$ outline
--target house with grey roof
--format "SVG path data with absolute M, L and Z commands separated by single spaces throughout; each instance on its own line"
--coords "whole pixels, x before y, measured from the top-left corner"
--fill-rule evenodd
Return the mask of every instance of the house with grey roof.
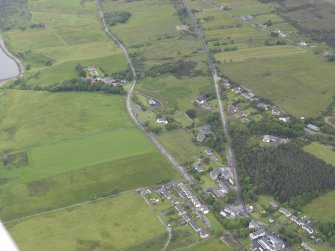
M 266 231 L 264 229 L 260 229 L 255 232 L 249 234 L 250 239 L 253 240 L 257 239 L 266 235 Z
M 200 96 L 196 97 L 196 102 L 199 104 L 203 104 L 207 102 L 206 98 L 203 96 Z
M 320 131 L 320 127 L 317 126 L 312 124 L 307 124 L 306 127 L 311 130 L 318 132 Z
M 204 169 L 202 165 L 200 164 L 202 163 L 194 163 L 193 166 L 196 171 L 200 172 L 204 172 Z
M 277 208 L 279 206 L 277 202 L 275 201 L 269 201 L 269 203 L 270 207 L 275 208 Z
M 212 188 L 211 191 L 215 196 L 217 198 L 223 198 L 225 196 L 225 192 L 224 194 L 220 189 Z
M 204 142 L 205 138 L 206 140 L 206 135 L 202 134 L 203 133 L 198 133 L 196 137 L 196 140 L 200 143 Z
M 201 228 L 199 226 L 195 221 L 192 220 L 191 219 L 188 223 L 195 232 L 197 232 L 197 233 L 201 231 Z
M 251 222 L 250 222 L 248 227 L 250 228 L 248 229 L 256 229 L 256 230 L 260 229 L 260 227 L 258 223 L 253 219 L 252 218 Z
M 204 152 L 207 156 L 211 156 L 214 155 L 214 151 L 212 149 L 208 148 L 207 149 L 206 148 Z
M 287 218 L 291 216 L 292 215 L 288 210 L 284 208 L 280 208 L 279 211 L 280 212 L 286 216 Z
M 209 235 L 208 231 L 204 230 L 201 230 L 199 233 L 200 238 L 204 239 L 209 237 Z

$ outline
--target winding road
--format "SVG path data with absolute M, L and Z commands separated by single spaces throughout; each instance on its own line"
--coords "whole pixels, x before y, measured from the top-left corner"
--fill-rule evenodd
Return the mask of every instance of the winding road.
M 187 0 L 183 0 L 183 3 L 194 26 L 196 32 L 208 59 L 208 63 L 211 71 L 215 87 L 216 94 L 219 106 L 219 109 L 223 127 L 224 131 L 227 141 L 226 155 L 228 163 L 228 165 L 232 168 L 234 175 L 237 191 L 237 197 L 239 205 L 242 209 L 245 216 L 248 215 L 244 201 L 242 195 L 239 178 L 237 171 L 237 167 L 234 152 L 232 148 L 232 140 L 230 135 L 226 116 L 224 110 L 224 108 L 219 89 L 219 84 L 220 78 L 217 73 L 212 56 L 210 53 L 208 48 L 204 39 L 201 31 L 190 8 Z

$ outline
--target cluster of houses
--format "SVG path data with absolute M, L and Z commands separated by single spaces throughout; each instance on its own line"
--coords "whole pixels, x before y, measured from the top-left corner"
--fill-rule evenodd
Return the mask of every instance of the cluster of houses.
M 216 198 L 221 198 L 225 196 L 230 190 L 234 184 L 234 176 L 230 167 L 220 167 L 210 172 L 210 178 L 216 182 L 218 183 L 219 188 L 215 188 L 211 187 L 210 189 Z
M 302 220 L 296 216 L 290 213 L 290 211 L 284 208 L 280 208 L 279 211 L 280 212 L 293 222 L 299 226 L 310 235 L 314 233 L 314 229 L 307 223 Z
M 197 96 L 195 100 L 196 102 L 196 103 L 205 109 L 209 111 L 213 110 L 212 109 L 212 107 L 205 96 L 198 96 L 198 98 Z
M 242 122 L 249 122 L 250 120 L 250 116 L 245 113 L 246 112 L 240 111 L 238 107 L 234 105 L 229 105 L 228 107 L 228 111 L 232 114 L 236 114 L 240 117 Z
M 286 245 L 282 238 L 278 236 L 273 233 L 270 233 L 265 230 L 261 227 L 260 227 L 258 223 L 253 220 L 252 220 L 249 225 L 250 230 L 251 229 L 255 229 L 256 231 L 252 233 L 250 233 L 249 237 L 252 241 L 251 245 L 250 245 L 252 250 L 255 251 L 277 251 L 284 250 Z
M 169 191 L 169 187 L 165 186 L 163 186 L 157 189 L 157 193 L 164 197 L 171 202 L 178 214 L 183 220 L 183 221 L 191 227 L 202 239 L 207 238 L 209 237 L 209 233 L 204 229 L 203 229 L 192 219 L 184 208 L 178 200 L 171 195 Z M 177 186 L 192 202 L 195 208 L 202 211 L 203 214 L 207 214 L 209 212 L 207 207 L 201 204 L 195 196 L 194 197 L 188 188 L 187 188 L 185 184 L 181 183 L 180 182 Z
M 89 66 L 87 69 L 88 73 L 85 78 L 86 80 L 90 80 L 92 83 L 101 82 L 102 82 L 109 85 L 118 86 L 122 86 L 128 83 L 127 82 L 126 80 L 119 80 L 114 78 L 110 76 L 100 77 L 96 67 L 94 66 Z

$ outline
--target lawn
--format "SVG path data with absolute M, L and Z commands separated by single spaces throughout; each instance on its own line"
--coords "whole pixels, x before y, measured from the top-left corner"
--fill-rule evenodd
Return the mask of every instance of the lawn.
M 172 155 L 176 157 L 180 164 L 189 162 L 193 162 L 197 160 L 201 155 L 205 147 L 198 147 L 193 143 L 193 139 L 192 135 L 183 129 L 178 129 L 172 131 L 164 132 L 157 136 L 157 138 L 167 149 Z
M 216 251 L 226 251 L 231 250 L 225 243 L 218 239 L 209 239 L 211 240 L 204 241 L 189 248 L 183 249 L 181 250 L 190 251 L 201 251 L 205 250 Z
M 303 211 L 308 215 L 319 221 L 326 222 L 333 221 L 335 218 L 335 209 L 334 211 L 335 205 L 335 191 L 333 191 L 325 194 L 315 199 L 311 202 L 305 206 Z
M 330 146 L 323 145 L 317 142 L 314 142 L 304 147 L 304 150 L 309 153 L 317 157 L 334 166 L 335 166 L 335 153 L 332 147 Z
M 134 192 L 120 195 L 106 200 L 88 204 L 57 212 L 31 218 L 8 224 L 7 227 L 21 249 L 26 251 L 63 250 L 118 250 L 132 247 L 160 236 L 166 232 L 165 228 L 158 220 L 141 197 Z M 160 242 L 159 249 L 163 246 L 166 239 L 160 237 Z

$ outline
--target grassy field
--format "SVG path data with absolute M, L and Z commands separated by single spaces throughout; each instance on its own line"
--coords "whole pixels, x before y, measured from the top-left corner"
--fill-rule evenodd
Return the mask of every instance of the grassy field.
M 98 67 L 102 67 L 106 72 L 111 74 L 127 69 L 127 64 L 121 52 L 111 40 L 106 35 L 102 29 L 98 17 L 97 9 L 94 1 L 86 1 L 82 6 L 79 1 L 73 0 L 67 1 L 63 0 L 59 1 L 39 0 L 29 2 L 29 8 L 32 14 L 32 21 L 35 23 L 41 23 L 45 25 L 45 28 L 9 31 L 4 34 L 11 50 L 18 55 L 25 65 L 30 67 L 26 76 L 33 76 L 38 73 L 40 75 L 27 80 L 28 85 L 35 85 L 44 86 L 65 80 L 78 77 L 74 68 L 79 63 L 85 66 L 94 65 Z M 46 62 L 51 61 L 51 65 Z
M 201 251 L 205 250 L 216 251 L 226 251 L 231 250 L 227 245 L 220 240 L 218 239 L 211 239 L 206 241 L 205 241 L 198 244 L 189 248 L 183 249 L 181 250 L 190 251 Z
M 199 158 L 205 148 L 203 147 L 198 147 L 194 145 L 192 136 L 183 129 L 177 129 L 179 130 L 175 130 L 158 135 L 157 139 L 164 144 L 167 148 L 177 159 L 180 163 L 194 162 L 195 161 Z
M 304 147 L 304 150 L 309 153 L 317 157 L 334 166 L 335 166 L 335 153 L 332 147 L 320 144 L 321 143 L 314 142 Z
M 21 249 L 26 251 L 63 250 L 118 250 L 132 247 L 160 236 L 165 233 L 165 229 L 157 219 L 141 197 L 134 192 L 116 196 L 106 200 L 84 205 L 58 212 L 32 218 L 8 224 L 7 227 Z M 159 249 L 163 246 L 166 239 L 161 238 Z
M 307 214 L 314 218 L 314 219 L 325 222 L 333 221 L 335 218 L 335 213 L 334 209 L 335 205 L 335 191 L 333 191 L 319 197 L 311 202 L 305 206 L 303 211 Z
M 54 94 L 42 92 L 22 91 L 7 91 L 0 99 L 1 120 L 0 127 L 2 160 L 0 164 L 1 188 L 0 200 L 4 206 L 0 206 L 0 213 L 3 219 L 9 219 L 75 203 L 88 200 L 93 196 L 105 196 L 116 190 L 122 191 L 155 184 L 167 180 L 178 178 L 176 172 L 154 147 L 145 136 L 134 127 L 125 111 L 123 97 L 113 95 L 76 93 L 60 93 Z
M 110 96 L 100 94 L 84 93 L 53 93 L 29 91 L 6 91 L 0 98 L 0 152 L 21 150 L 29 146 L 35 146 L 64 140 L 97 133 L 103 131 L 129 128 L 133 128 L 133 125 L 129 119 L 124 104 L 124 98 L 116 95 Z

